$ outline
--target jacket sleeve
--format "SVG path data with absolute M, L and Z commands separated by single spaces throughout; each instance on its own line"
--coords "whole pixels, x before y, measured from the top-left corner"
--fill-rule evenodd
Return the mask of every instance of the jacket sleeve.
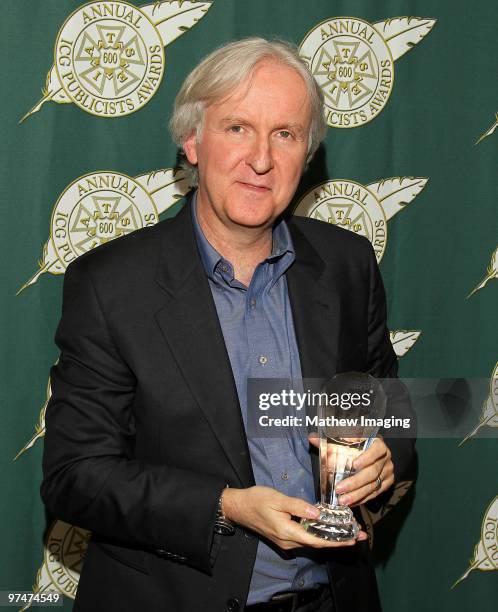
M 210 574 L 210 555 L 218 497 L 225 484 L 223 480 L 209 474 L 187 471 L 170 466 L 146 463 L 134 457 L 135 419 L 133 405 L 136 380 L 133 372 L 122 357 L 111 335 L 84 257 L 70 265 L 65 275 L 62 317 L 56 333 L 56 342 L 61 352 L 59 361 L 51 370 L 52 395 L 46 410 L 46 429 L 43 459 L 43 481 L 41 485 L 41 496 L 50 513 L 55 517 L 129 545 L 167 553 Z
M 369 373 L 380 379 L 387 397 L 386 417 L 394 417 L 404 419 L 409 418 L 411 425 L 409 430 L 397 427 L 380 431 L 391 452 L 394 469 L 395 482 L 402 480 L 409 470 L 414 459 L 415 453 L 415 415 L 411 407 L 410 399 L 405 386 L 397 377 L 398 364 L 396 355 L 393 349 L 387 327 L 387 313 L 385 292 L 382 280 L 373 249 L 370 247 L 370 288 L 368 322 L 368 359 Z

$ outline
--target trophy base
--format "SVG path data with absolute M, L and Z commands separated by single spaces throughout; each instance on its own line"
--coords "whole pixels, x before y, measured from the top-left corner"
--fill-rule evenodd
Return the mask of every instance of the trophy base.
M 307 532 L 315 536 L 324 539 L 337 542 L 347 541 L 356 538 L 360 530 L 355 518 L 350 508 L 346 506 L 341 506 L 333 507 L 326 504 L 317 503 L 316 506 L 320 511 L 320 516 L 316 519 L 302 519 L 301 524 Z

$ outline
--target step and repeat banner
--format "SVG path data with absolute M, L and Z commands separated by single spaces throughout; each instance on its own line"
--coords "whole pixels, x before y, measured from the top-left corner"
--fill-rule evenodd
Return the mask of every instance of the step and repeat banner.
M 487 379 L 481 413 L 466 437 L 423 439 L 418 442 L 418 478 L 400 483 L 389 504 L 376 514 L 365 512 L 385 611 L 496 610 L 498 595 L 498 462 L 496 438 L 479 438 L 479 433 L 498 426 L 498 129 L 498 5 L 494 1 L 364 0 L 237 0 L 140 2 L 59 0 L 2 0 L 0 25 L 4 62 L 1 151 L 2 237 L 2 371 L 0 532 L 2 536 L 0 589 L 60 593 L 66 610 L 71 610 L 90 532 L 47 516 L 39 495 L 46 404 L 51 394 L 49 370 L 59 357 L 53 339 L 60 314 L 63 276 L 68 265 L 87 250 L 177 213 L 189 188 L 187 177 L 175 168 L 177 152 L 166 129 L 174 98 L 185 76 L 202 57 L 224 42 L 256 34 L 293 41 L 324 91 L 328 135 L 304 176 L 294 202 L 294 213 L 338 224 L 372 241 L 386 286 L 392 343 L 400 360 L 400 375 L 408 378 Z M 31 607 L 21 600 L 18 610 Z

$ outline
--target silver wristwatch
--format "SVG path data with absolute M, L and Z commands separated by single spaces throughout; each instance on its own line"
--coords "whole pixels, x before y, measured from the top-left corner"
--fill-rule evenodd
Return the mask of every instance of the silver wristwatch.
M 218 534 L 226 536 L 230 536 L 235 534 L 235 527 L 233 522 L 224 515 L 222 508 L 222 504 L 223 490 L 220 495 L 218 502 L 218 505 L 216 519 L 214 525 L 214 532 Z M 228 485 L 225 487 L 228 488 Z

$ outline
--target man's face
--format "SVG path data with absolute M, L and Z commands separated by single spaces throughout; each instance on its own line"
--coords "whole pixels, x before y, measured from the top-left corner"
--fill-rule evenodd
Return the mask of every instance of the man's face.
M 257 65 L 251 77 L 242 82 L 228 97 L 206 108 L 200 141 L 196 143 L 196 134 L 192 134 L 183 145 L 189 162 L 198 165 L 199 177 L 198 210 L 204 219 L 213 221 L 215 217 L 229 228 L 240 227 L 253 228 L 270 226 L 278 215 L 282 213 L 288 205 L 296 189 L 305 164 L 311 119 L 310 107 L 305 84 L 301 76 L 293 69 L 270 60 Z

